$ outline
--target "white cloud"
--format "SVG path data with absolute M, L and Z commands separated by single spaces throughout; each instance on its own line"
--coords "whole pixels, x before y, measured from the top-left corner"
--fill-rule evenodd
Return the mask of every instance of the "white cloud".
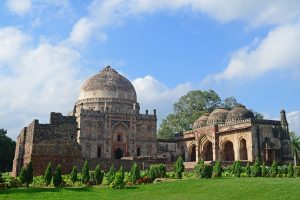
M 49 119 L 49 112 L 56 111 L 66 113 L 72 110 L 72 107 L 78 95 L 80 83 L 79 72 L 80 68 L 79 64 L 80 54 L 69 47 L 52 45 L 45 42 L 39 44 L 35 47 L 31 47 L 31 44 L 26 44 L 25 41 L 28 36 L 17 29 L 6 30 L 9 28 L 4 28 L 0 30 L 2 34 L 0 42 L 5 44 L 11 42 L 10 34 L 15 35 L 15 38 L 19 38 L 14 45 L 6 46 L 6 50 L 10 52 L 0 63 L 0 68 L 5 66 L 9 70 L 0 70 L 0 92 L 2 96 L 0 99 L 0 127 L 7 128 L 10 136 L 15 139 L 21 129 L 29 123 L 35 118 L 40 119 L 44 122 Z M 18 48 L 18 52 L 13 50 Z M 4 33 L 8 34 L 6 37 Z
M 7 5 L 10 11 L 18 15 L 22 15 L 21 16 L 28 13 L 32 8 L 32 1 L 30 0 L 7 0 Z
M 160 121 L 173 111 L 173 105 L 180 97 L 184 95 L 194 87 L 189 83 L 180 84 L 173 88 L 168 88 L 161 82 L 157 80 L 153 77 L 148 75 L 144 77 L 136 79 L 132 81 L 137 93 L 138 100 L 141 106 L 141 110 L 142 114 L 147 108 L 151 113 L 151 109 L 156 109 L 159 117 L 158 121 Z
M 211 79 L 218 81 L 222 80 L 243 79 L 249 79 L 254 78 L 272 70 L 279 70 L 296 69 L 300 67 L 300 58 L 298 54 L 300 50 L 300 46 L 298 45 L 300 40 L 300 23 L 295 23 L 297 24 L 292 24 L 280 26 L 268 34 L 267 37 L 258 42 L 258 44 L 253 47 L 251 45 L 240 49 L 232 55 L 228 65 L 224 71 L 220 73 L 210 76 L 205 79 L 211 81 Z
M 287 118 L 289 125 L 290 131 L 293 131 L 300 136 L 300 111 L 292 111 L 294 112 L 287 113 Z

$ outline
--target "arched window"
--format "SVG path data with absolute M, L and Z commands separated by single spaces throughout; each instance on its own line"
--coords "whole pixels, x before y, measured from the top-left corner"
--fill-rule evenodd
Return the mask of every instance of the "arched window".
M 97 158 L 101 158 L 101 146 L 98 146 L 97 151 Z
M 137 149 L 137 156 L 141 156 L 141 150 L 139 146 Z

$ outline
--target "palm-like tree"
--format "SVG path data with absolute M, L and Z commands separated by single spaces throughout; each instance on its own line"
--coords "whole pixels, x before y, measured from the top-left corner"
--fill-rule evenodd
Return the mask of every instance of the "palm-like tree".
M 297 159 L 300 153 L 300 137 L 295 134 L 294 132 L 290 132 L 290 143 L 292 151 L 293 159 L 294 157 L 294 164 L 296 167 L 297 163 Z

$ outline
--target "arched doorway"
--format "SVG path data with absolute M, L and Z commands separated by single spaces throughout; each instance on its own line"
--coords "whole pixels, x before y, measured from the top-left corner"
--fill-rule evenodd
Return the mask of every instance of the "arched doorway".
M 191 148 L 190 153 L 190 160 L 191 162 L 195 162 L 196 160 L 196 147 L 194 144 Z
M 213 159 L 213 153 L 212 146 L 212 142 L 208 141 L 203 145 L 203 160 L 206 161 L 212 161 Z
M 240 155 L 240 160 L 248 160 L 247 152 L 247 148 L 246 141 L 245 139 L 241 139 L 240 142 L 240 147 L 239 151 Z
M 122 149 L 118 148 L 115 150 L 115 159 L 121 159 L 123 157 L 123 153 Z
M 233 143 L 229 141 L 227 141 L 224 146 L 224 161 L 234 161 L 234 154 Z
M 137 156 L 141 156 L 141 150 L 139 146 L 137 149 Z

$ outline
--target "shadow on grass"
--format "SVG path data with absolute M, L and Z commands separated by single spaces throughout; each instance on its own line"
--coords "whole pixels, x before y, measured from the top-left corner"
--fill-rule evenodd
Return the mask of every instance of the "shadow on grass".
M 88 192 L 93 190 L 93 189 L 89 187 L 75 188 L 36 188 L 31 187 L 27 188 L 13 188 L 4 190 L 0 190 L 0 194 L 25 194 L 42 193 L 46 193 L 44 192 L 51 193 L 58 193 L 64 190 L 68 191 L 77 192 Z

